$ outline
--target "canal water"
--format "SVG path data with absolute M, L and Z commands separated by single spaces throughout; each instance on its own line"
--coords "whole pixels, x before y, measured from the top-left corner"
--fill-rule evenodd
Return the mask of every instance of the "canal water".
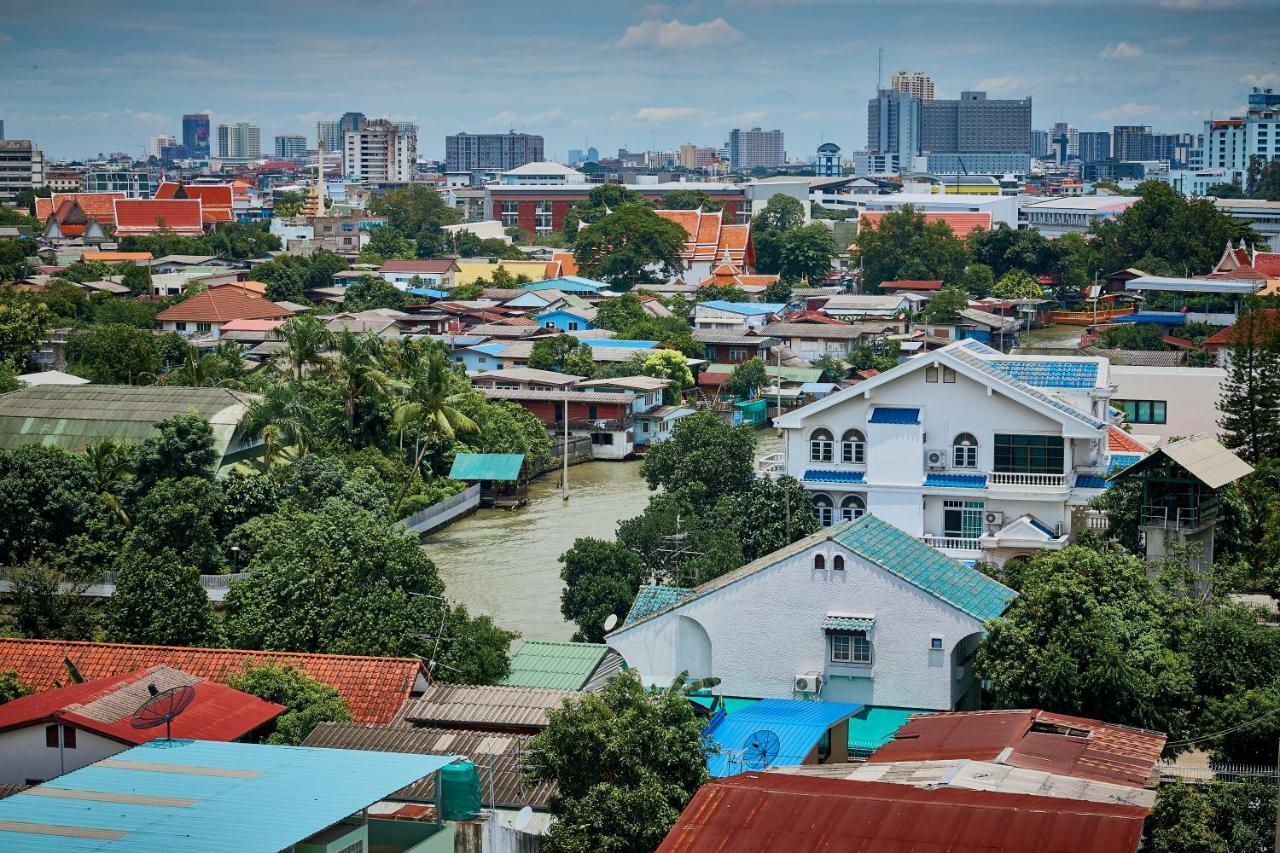
M 491 615 L 500 626 L 520 631 L 528 639 L 569 640 L 575 627 L 560 616 L 561 583 L 557 558 L 579 537 L 614 538 L 617 522 L 643 513 L 651 494 L 640 473 L 640 462 L 596 462 L 575 465 L 569 469 L 570 499 L 562 502 L 558 473 L 544 474 L 530 484 L 528 505 L 514 510 L 482 509 L 424 538 L 423 549 L 436 564 L 449 597 L 465 604 L 472 613 Z M 780 452 L 781 442 L 770 428 L 758 432 L 757 455 Z

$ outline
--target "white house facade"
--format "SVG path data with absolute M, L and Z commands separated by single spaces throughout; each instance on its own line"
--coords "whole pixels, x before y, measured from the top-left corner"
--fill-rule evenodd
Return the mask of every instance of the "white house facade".
M 774 423 L 785 431 L 784 452 L 776 468 L 802 481 L 811 493 L 824 526 L 870 513 L 960 559 L 1002 562 L 1010 557 L 1064 547 L 1072 533 L 1082 527 L 1088 503 L 1103 492 L 1110 463 L 1107 428 L 1112 419 L 1108 361 L 1101 358 L 1006 356 L 976 341 L 966 340 L 923 354 L 887 372 L 787 414 Z
M 1016 593 L 871 515 L 818 532 L 694 589 L 643 586 L 624 624 L 606 637 L 606 643 L 650 684 L 666 685 L 684 669 L 693 677 L 716 676 L 724 696 L 811 699 L 928 710 L 971 709 L 979 704 L 971 662 L 987 621 L 1002 614 Z

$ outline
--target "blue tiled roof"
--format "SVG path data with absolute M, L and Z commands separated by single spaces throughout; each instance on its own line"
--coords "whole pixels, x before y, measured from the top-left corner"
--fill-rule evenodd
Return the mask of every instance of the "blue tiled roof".
M 449 295 L 447 291 L 429 288 L 421 287 L 419 288 L 408 288 L 406 292 L 412 295 L 423 296 L 430 298 L 441 299 L 445 298 Z
M 654 613 L 678 603 L 693 594 L 693 589 L 655 585 L 642 585 L 623 624 L 630 624 Z
M 711 308 L 749 316 L 778 313 L 785 309 L 786 305 L 781 303 L 770 303 L 730 302 L 722 300 L 710 300 L 698 304 Z
M 975 354 L 970 347 L 962 346 L 946 349 L 953 358 L 991 377 L 1004 382 L 1022 393 L 1035 399 L 1095 429 L 1100 429 L 1106 426 L 1105 422 L 1079 409 L 1040 391 L 1030 385 L 1007 374 L 997 368 L 992 361 Z
M 992 360 L 991 366 L 1013 378 L 1033 386 L 1060 388 L 1090 388 L 1096 385 L 1098 364 L 1093 361 L 1016 361 Z
M 833 538 L 857 554 L 979 620 L 985 622 L 1002 614 L 1017 593 L 976 570 L 964 566 L 901 530 L 869 514 L 832 530 Z
M 768 767 L 798 766 L 830 728 L 863 709 L 861 704 L 769 698 L 759 701 L 732 714 L 714 716 L 704 731 L 706 742 L 720 746 L 720 754 L 707 754 L 707 765 L 713 777 L 722 777 L 745 771 L 766 769 L 758 764 L 748 763 L 745 767 L 738 757 L 745 750 L 747 761 L 751 761 L 753 736 L 762 731 L 772 732 L 778 739 L 776 755 L 770 756 Z
M 1029 523 L 1038 530 L 1047 536 L 1052 539 L 1058 538 L 1058 533 L 1047 525 L 1029 513 L 1026 517 Z
M 1000 355 L 999 351 L 975 339 L 966 339 L 961 345 L 965 348 L 977 353 L 984 355 Z
M 804 480 L 808 482 L 819 482 L 838 483 L 859 484 L 864 482 L 866 472 L 860 471 L 835 471 L 816 469 L 807 469 L 804 475 Z
M 965 488 L 982 489 L 987 487 L 987 475 L 975 474 L 929 473 L 926 477 L 924 485 L 932 487 L 947 488 Z
M 1138 454 L 1123 454 L 1111 453 L 1110 458 L 1108 473 L 1113 473 L 1128 467 L 1141 460 L 1142 455 Z
M 503 343 L 488 343 L 475 345 L 468 347 L 468 349 L 490 355 L 497 355 L 506 349 L 509 344 Z
M 887 424 L 918 425 L 920 421 L 920 408 L 894 407 L 877 407 L 873 412 L 868 423 Z
M 658 341 L 637 340 L 608 338 L 602 338 L 598 339 L 587 339 L 582 342 L 592 346 L 619 348 L 649 349 L 656 348 L 659 343 Z
M 1077 474 L 1075 480 L 1075 488 L 1098 489 L 1104 489 L 1109 487 L 1109 483 L 1102 477 L 1094 475 L 1087 475 Z

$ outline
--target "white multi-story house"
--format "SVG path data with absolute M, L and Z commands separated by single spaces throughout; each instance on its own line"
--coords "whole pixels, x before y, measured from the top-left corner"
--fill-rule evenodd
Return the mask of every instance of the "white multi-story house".
M 931 710 L 968 710 L 979 706 L 972 661 L 986 622 L 1002 614 L 1015 596 L 1014 591 L 869 514 L 818 532 L 697 587 L 643 586 L 622 625 L 607 635 L 605 642 L 649 683 L 664 686 L 683 670 L 693 677 L 718 676 L 722 695 L 735 697 L 816 699 L 886 707 Z
M 960 559 L 1001 562 L 1014 556 L 1062 548 L 1084 524 L 1088 502 L 1102 493 L 1111 459 L 1108 444 L 1112 393 L 1108 362 L 1105 358 L 1006 356 L 975 340 L 965 340 L 917 357 L 893 369 L 781 417 L 775 424 L 785 431 L 784 452 L 775 467 L 802 481 L 810 491 L 824 526 L 870 513 Z

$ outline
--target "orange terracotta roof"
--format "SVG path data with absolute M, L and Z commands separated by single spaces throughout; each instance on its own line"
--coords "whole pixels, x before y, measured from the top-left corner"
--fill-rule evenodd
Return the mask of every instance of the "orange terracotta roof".
M 101 224 L 115 224 L 114 200 L 127 198 L 124 192 L 108 192 L 106 193 L 56 193 L 48 198 L 36 198 L 36 217 L 42 221 L 46 220 L 63 201 L 74 201 L 78 203 L 85 214 L 95 219 Z
M 579 268 L 572 252 L 557 252 L 553 254 L 553 259 L 560 264 L 561 275 L 579 275 Z
M 233 188 L 229 183 L 220 185 L 181 185 L 187 199 L 200 199 L 204 208 L 225 208 L 230 210 L 233 202 Z M 167 199 L 174 199 L 180 185 L 175 182 L 161 182 L 153 198 L 158 200 Z
M 1269 277 L 1280 277 L 1280 253 L 1270 252 L 1259 252 L 1254 255 L 1252 265 L 1255 270 L 1260 273 Z
M 219 323 L 234 319 L 280 319 L 292 316 L 292 311 L 234 285 L 225 285 L 207 289 L 157 314 L 157 321 L 198 322 Z
M 1237 342 L 1236 325 L 1234 324 L 1219 331 L 1205 340 L 1204 344 L 1205 348 L 1229 346 Z M 1265 329 L 1280 326 L 1280 309 L 1268 308 L 1259 310 L 1259 325 Z
M 209 289 L 220 288 L 236 288 L 260 296 L 265 297 L 267 285 L 258 281 L 249 280 L 245 281 L 231 282 L 215 285 Z
M 699 261 L 714 261 L 724 257 L 726 250 L 730 259 L 741 268 L 750 267 L 755 260 L 751 246 L 749 225 L 725 225 L 722 211 L 706 212 L 698 210 L 656 210 L 657 215 L 682 226 L 688 236 L 681 255 L 686 262 Z
M 221 327 L 222 332 L 242 331 L 261 332 L 273 331 L 283 325 L 286 321 L 278 319 L 235 319 L 225 322 Z
M 116 199 L 115 204 L 116 235 L 155 233 L 163 225 L 178 234 L 197 236 L 203 233 L 202 205 L 199 199 L 178 200 L 132 199 Z
M 1111 452 L 1132 453 L 1139 453 L 1144 455 L 1149 452 L 1149 448 L 1132 438 L 1129 434 L 1119 427 L 1112 425 L 1108 431 L 1108 447 Z
M 127 673 L 161 664 L 223 685 L 246 664 L 292 666 L 318 681 L 332 686 L 346 699 L 354 722 L 370 724 L 388 724 L 409 697 L 423 666 L 417 659 L 220 649 L 0 638 L 0 670 L 15 669 L 20 682 L 37 691 L 46 691 L 70 680 L 63 660 L 69 659 L 86 680 Z
M 909 280 L 883 281 L 880 286 L 882 290 L 902 290 L 925 291 L 936 291 L 941 289 L 943 285 L 943 281 Z
M 957 237 L 964 238 L 974 231 L 979 229 L 992 230 L 992 215 L 988 212 L 975 213 L 971 212 L 927 212 L 924 214 L 926 222 L 945 222 Z M 881 219 L 887 214 L 883 211 L 863 211 L 860 215 L 858 220 L 860 229 L 863 225 L 875 228 Z

